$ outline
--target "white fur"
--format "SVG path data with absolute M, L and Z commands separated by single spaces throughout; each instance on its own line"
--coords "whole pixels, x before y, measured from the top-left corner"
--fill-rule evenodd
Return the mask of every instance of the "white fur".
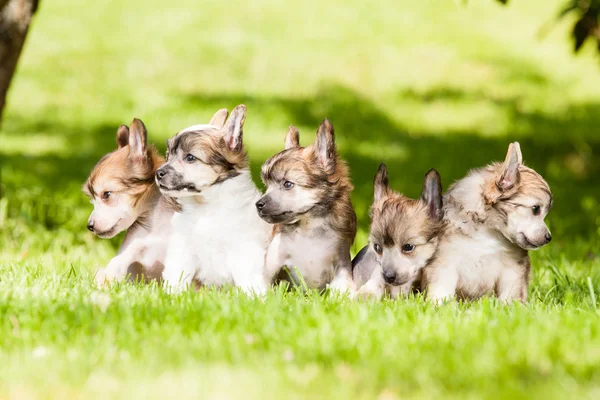
M 214 129 L 220 129 L 220 128 L 210 124 L 197 124 L 188 127 L 179 132 L 178 135 L 179 135 L 185 132 L 192 131 L 198 131 Z
M 288 267 L 296 276 L 300 276 L 308 288 L 323 288 L 327 283 L 330 288 L 342 291 L 354 291 L 354 285 L 347 269 L 334 264 L 335 260 L 339 258 L 339 239 L 333 230 L 321 231 L 326 224 L 322 217 L 305 222 L 306 224 L 288 233 L 277 232 L 274 236 L 267 253 L 266 265 L 267 273 L 272 276 L 278 273 L 282 266 Z M 310 234 L 313 232 L 319 232 L 319 234 Z
M 205 286 L 215 286 L 232 285 L 240 288 L 247 293 L 262 294 L 266 292 L 269 283 L 265 278 L 263 271 L 268 238 L 269 226 L 256 213 L 255 204 L 261 195 L 252 181 L 249 171 L 243 171 L 240 175 L 213 186 L 207 188 L 198 196 L 179 198 L 183 210 L 173 216 L 172 223 L 174 232 L 168 246 L 163 275 L 166 287 L 173 291 L 181 290 L 189 286 L 194 278 Z
M 101 237 L 106 238 L 111 238 L 115 236 L 132 225 L 138 217 L 135 209 L 131 205 L 129 199 L 125 195 L 116 192 L 112 192 L 110 200 L 108 203 L 100 199 L 94 198 L 91 202 L 94 208 L 89 218 L 90 221 L 93 221 L 96 234 Z
M 173 212 L 159 201 L 154 207 L 143 214 L 147 221 L 146 225 L 136 225 L 129 227 L 125 238 L 117 255 L 111 259 L 107 267 L 98 271 L 96 275 L 96 282 L 98 286 L 102 286 L 111 281 L 115 280 L 119 281 L 131 274 L 135 278 L 141 271 L 147 278 L 158 279 L 162 269 L 168 241 L 171 234 L 170 222 Z M 142 271 L 132 270 L 131 266 L 135 263 L 141 264 Z

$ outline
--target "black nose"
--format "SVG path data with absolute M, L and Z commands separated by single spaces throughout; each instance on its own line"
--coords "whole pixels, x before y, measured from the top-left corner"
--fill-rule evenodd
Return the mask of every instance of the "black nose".
M 546 233 L 545 236 L 546 243 L 549 243 L 552 239 L 552 237 L 550 233 Z
M 163 176 L 167 173 L 163 170 L 159 169 L 160 170 L 157 170 L 156 174 L 156 178 L 159 180 L 161 180 Z
M 93 221 L 88 221 L 87 225 L 87 229 L 92 232 L 93 232 L 94 228 L 94 225 Z
M 262 200 L 258 200 L 260 201 L 257 201 L 255 205 L 256 205 L 257 210 L 259 210 L 259 211 L 263 209 L 265 205 L 265 202 Z
M 393 283 L 396 279 L 396 271 L 384 270 L 383 274 L 384 280 L 388 283 Z

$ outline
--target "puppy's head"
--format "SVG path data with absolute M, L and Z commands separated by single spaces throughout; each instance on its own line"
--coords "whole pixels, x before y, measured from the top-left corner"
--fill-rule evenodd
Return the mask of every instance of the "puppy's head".
M 162 162 L 154 147 L 147 145 L 147 131 L 141 120 L 133 119 L 130 129 L 123 124 L 117 131 L 117 150 L 104 156 L 95 166 L 83 187 L 83 191 L 90 199 L 94 207 L 87 224 L 88 229 L 103 238 L 109 238 L 130 227 L 140 215 L 143 210 L 141 198 L 154 183 L 154 173 Z
M 552 196 L 549 186 L 542 177 L 534 170 L 523 165 L 521 150 L 518 142 L 510 143 L 504 163 L 493 164 L 487 168 L 492 171 L 493 180 L 484 189 L 484 197 L 497 213 L 491 221 L 495 228 L 499 230 L 507 239 L 524 249 L 531 250 L 541 247 L 550 242 L 552 237 L 549 230 L 544 221 L 552 206 Z
M 210 187 L 240 174 L 241 171 L 248 168 L 248 160 L 243 144 L 243 126 L 246 114 L 246 106 L 238 105 L 232 112 L 226 123 L 228 111 L 224 109 L 219 110 L 213 117 L 208 125 L 195 125 L 185 129 L 167 141 L 167 162 L 156 171 L 156 181 L 162 193 L 171 197 L 180 197 L 197 196 Z
M 426 266 L 435 254 L 438 242 L 438 236 L 442 229 L 443 212 L 442 208 L 441 179 L 437 171 L 433 169 L 426 174 L 421 196 L 417 201 L 394 192 L 389 188 L 387 168 L 382 163 L 374 180 L 374 202 L 371 208 L 371 220 L 370 243 L 382 268 L 383 278 L 390 285 L 401 285 L 414 278 L 421 269 Z
M 318 128 L 315 142 L 311 146 L 301 147 L 299 143 L 299 131 L 291 125 L 286 136 L 284 150 L 267 160 L 262 166 L 261 175 L 263 181 L 267 188 L 266 194 L 256 203 L 257 210 L 262 219 L 270 223 L 294 223 L 307 213 L 327 213 L 341 193 L 351 188 L 345 163 L 338 159 L 335 142 L 333 126 L 329 120 L 325 119 Z

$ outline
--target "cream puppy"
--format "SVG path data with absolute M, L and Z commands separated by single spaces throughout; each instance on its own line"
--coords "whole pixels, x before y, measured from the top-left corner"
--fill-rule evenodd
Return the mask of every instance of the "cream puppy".
M 443 200 L 447 227 L 441 236 L 436 259 L 425 269 L 423 278 L 428 298 L 438 302 L 455 297 L 473 299 L 489 294 L 497 296 L 501 300 L 508 302 L 515 300 L 526 301 L 527 297 L 530 269 L 528 250 L 536 250 L 551 241 L 551 235 L 543 220 L 552 207 L 552 196 L 548 185 L 538 173 L 523 164 L 519 143 L 513 142 L 509 147 L 504 163 L 495 163 L 483 168 L 474 170 L 450 187 Z

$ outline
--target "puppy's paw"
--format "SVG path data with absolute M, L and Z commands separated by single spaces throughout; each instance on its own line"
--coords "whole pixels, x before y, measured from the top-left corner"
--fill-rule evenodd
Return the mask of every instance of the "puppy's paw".
M 428 297 L 427 300 L 435 306 L 441 306 L 447 303 L 453 302 L 454 298 L 452 297 L 445 296 L 441 296 L 439 297 Z
M 356 296 L 354 296 L 358 299 L 367 300 L 371 300 L 376 301 L 381 299 L 382 295 L 383 294 L 379 292 L 381 291 L 374 290 L 366 285 L 364 285 L 356 292 Z
M 106 270 L 105 268 L 101 268 L 96 271 L 94 279 L 96 285 L 99 289 L 103 288 L 107 286 L 109 282 L 109 280 L 107 277 Z
M 188 286 L 186 283 L 182 282 L 172 282 L 165 280 L 163 282 L 163 290 L 167 293 L 172 295 L 176 295 L 181 293 L 186 290 L 187 290 Z
M 331 291 L 344 295 L 346 295 L 353 298 L 356 293 L 356 287 L 353 281 L 344 279 L 334 279 L 331 283 L 326 286 Z

